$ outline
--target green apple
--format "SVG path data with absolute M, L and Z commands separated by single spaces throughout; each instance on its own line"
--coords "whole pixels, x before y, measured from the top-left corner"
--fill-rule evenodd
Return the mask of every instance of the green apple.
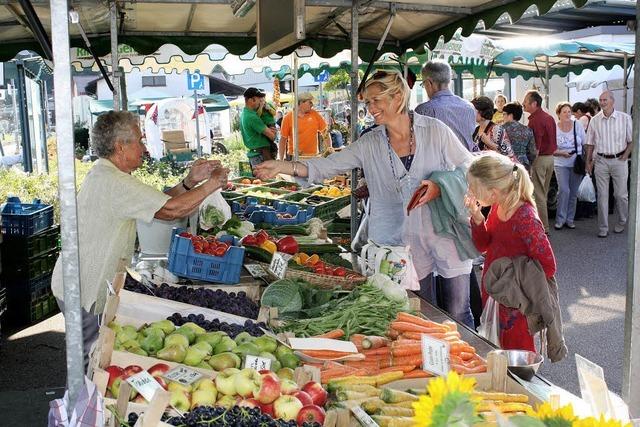
M 238 398 L 232 395 L 223 395 L 217 401 L 215 406 L 218 406 L 226 408 L 230 408 L 234 406 L 235 406 L 238 401 Z
M 191 397 L 190 394 L 180 390 L 176 390 L 171 392 L 170 405 L 182 412 L 185 412 L 189 410 L 191 405 L 190 400 Z
M 257 393 L 260 388 L 260 385 L 262 377 L 255 369 L 251 368 L 246 368 L 235 374 L 234 384 L 236 391 L 236 393 L 244 398 L 251 396 Z
M 232 396 L 236 395 L 235 375 L 241 371 L 236 368 L 226 368 L 216 376 L 215 383 L 218 392 L 223 394 Z
M 191 395 L 191 405 L 190 409 L 192 410 L 199 406 L 212 406 L 215 404 L 217 396 L 217 392 L 208 390 L 195 390 Z

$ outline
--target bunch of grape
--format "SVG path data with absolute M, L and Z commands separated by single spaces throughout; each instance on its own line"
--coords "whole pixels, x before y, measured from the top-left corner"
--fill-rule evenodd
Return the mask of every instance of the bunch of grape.
M 171 286 L 165 283 L 159 286 L 152 284 L 147 286 L 133 280 L 125 282 L 125 289 L 134 292 L 155 296 L 161 298 L 177 301 L 197 306 L 204 307 L 248 318 L 254 319 L 258 318 L 259 306 L 247 297 L 245 292 L 232 293 L 227 293 L 219 289 L 215 291 L 201 287 L 199 288 L 193 288 L 185 286 Z
M 259 328 L 267 328 L 266 324 L 262 322 L 257 323 L 250 320 L 246 320 L 243 325 L 223 322 L 216 318 L 216 319 L 210 321 L 205 319 L 204 315 L 200 314 L 190 314 L 185 317 L 179 313 L 175 313 L 170 316 L 167 319 L 173 322 L 178 327 L 188 322 L 193 322 L 209 332 L 221 331 L 227 333 L 232 339 L 242 332 L 247 332 L 251 335 L 256 337 L 264 335 L 264 332 Z
M 202 406 L 198 407 L 182 416 L 168 417 L 165 415 L 162 420 L 173 426 L 182 427 L 297 427 L 296 421 L 287 421 L 279 419 L 273 419 L 268 415 L 263 413 L 257 408 L 248 408 L 235 406 L 231 408 Z M 127 427 L 133 426 L 138 421 L 138 415 L 132 412 L 128 417 L 128 424 L 124 423 L 120 426 Z M 317 423 L 304 423 L 301 427 L 322 427 Z

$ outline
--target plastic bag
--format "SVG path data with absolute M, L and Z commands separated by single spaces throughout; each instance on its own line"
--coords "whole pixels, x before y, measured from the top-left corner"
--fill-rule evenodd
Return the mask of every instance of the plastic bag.
M 409 248 L 402 246 L 395 246 L 379 245 L 374 242 L 370 241 L 362 248 L 360 260 L 360 269 L 363 274 L 368 276 L 372 274 L 383 274 L 406 289 L 415 290 L 419 289 L 419 280 L 416 273 Z
M 205 230 L 209 230 L 216 227 L 220 227 L 232 217 L 231 209 L 229 205 L 223 197 L 220 190 L 218 190 L 206 197 L 201 204 L 199 210 L 199 224 L 201 229 Z
M 499 347 L 500 347 L 499 332 L 499 326 L 498 309 L 499 305 L 490 295 L 487 300 L 480 319 L 480 325 L 478 329 L 478 334 Z
M 584 176 L 584 177 L 578 189 L 577 196 L 578 200 L 591 203 L 596 202 L 596 192 L 590 175 L 588 174 Z
M 48 427 L 101 427 L 105 425 L 105 420 L 103 411 L 104 405 L 103 397 L 97 389 L 96 385 L 85 376 L 85 385 L 80 391 L 77 401 L 72 413 L 71 419 L 68 418 L 67 409 L 69 402 L 68 391 L 65 392 L 63 398 L 50 401 L 50 409 L 48 415 Z

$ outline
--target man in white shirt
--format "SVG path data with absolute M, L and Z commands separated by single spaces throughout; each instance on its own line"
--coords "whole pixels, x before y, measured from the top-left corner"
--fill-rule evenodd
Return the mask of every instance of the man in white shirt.
M 618 220 L 614 228 L 615 233 L 623 233 L 628 217 L 628 191 L 627 187 L 628 173 L 628 161 L 632 148 L 632 119 L 628 114 L 614 110 L 614 97 L 610 91 L 604 91 L 599 98 L 601 110 L 590 122 L 585 145 L 586 151 L 586 170 L 590 175 L 595 165 L 595 174 L 597 190 L 598 219 L 599 227 L 598 237 L 606 238 L 609 230 L 608 223 L 609 180 L 613 180 L 614 195 Z

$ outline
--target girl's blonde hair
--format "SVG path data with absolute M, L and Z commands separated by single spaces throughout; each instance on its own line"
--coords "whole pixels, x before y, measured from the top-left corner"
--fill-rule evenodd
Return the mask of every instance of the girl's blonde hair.
M 470 187 L 478 187 L 476 188 L 470 188 L 477 198 L 482 199 L 486 199 L 490 190 L 495 189 L 505 197 L 502 206 L 506 212 L 513 210 L 520 201 L 528 202 L 536 209 L 536 205 L 533 195 L 534 186 L 526 170 L 521 164 L 515 163 L 507 157 L 498 153 L 489 152 L 474 159 L 469 168 L 468 173 Z
M 378 84 L 382 89 L 380 94 L 392 97 L 397 94 L 401 94 L 401 103 L 399 108 L 395 113 L 400 114 L 408 111 L 410 95 L 411 91 L 406 81 L 398 71 L 393 71 L 381 70 L 373 74 L 371 78 L 367 80 L 364 86 L 363 93 L 366 97 L 367 90 L 371 85 Z

